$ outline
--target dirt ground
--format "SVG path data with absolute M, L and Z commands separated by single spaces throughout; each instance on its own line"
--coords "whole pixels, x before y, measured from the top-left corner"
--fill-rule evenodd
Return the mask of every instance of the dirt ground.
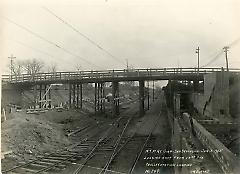
M 75 143 L 78 137 L 68 137 L 67 134 L 75 130 L 83 128 L 87 125 L 91 124 L 94 125 L 100 123 L 105 123 L 110 122 L 111 118 L 106 118 L 106 115 L 96 115 L 92 114 L 93 110 L 91 102 L 84 102 L 84 110 L 79 111 L 75 110 L 63 110 L 62 112 L 58 112 L 54 110 L 46 111 L 45 113 L 33 114 L 26 114 L 26 109 L 19 112 L 14 112 L 7 115 L 7 120 L 1 124 L 1 151 L 4 152 L 10 151 L 12 152 L 4 156 L 5 158 L 1 160 L 2 165 L 1 166 L 3 170 L 8 169 L 16 165 L 20 162 L 28 161 L 46 153 L 50 153 L 55 151 L 61 149 L 68 147 Z M 137 134 L 141 135 L 146 135 L 158 117 L 153 113 L 159 112 L 158 110 L 151 109 L 145 117 L 135 119 L 134 123 L 130 129 L 129 134 L 139 128 Z M 131 108 L 134 108 L 136 116 L 138 116 L 138 102 L 132 104 Z M 126 104 L 128 105 L 122 107 L 126 109 L 130 107 L 130 104 Z M 153 108 L 158 108 L 157 105 Z M 147 132 L 141 132 L 145 130 Z M 121 112 L 124 114 L 124 111 Z
M 130 126 L 127 130 L 127 135 L 130 136 L 134 134 L 137 136 L 148 136 L 151 131 L 154 141 L 146 146 L 150 147 L 149 145 L 151 144 L 151 149 L 159 149 L 163 150 L 168 148 L 171 140 L 171 131 L 168 122 L 166 112 L 166 106 L 162 105 L 164 101 L 163 96 L 160 96 L 155 102 L 151 104 L 151 107 L 142 118 L 135 118 Z M 125 149 L 123 149 L 114 161 L 111 170 L 116 172 L 127 172 L 132 165 L 136 157 L 136 153 L 137 153 L 141 150 L 142 144 L 136 144 L 137 142 L 133 143 L 132 147 L 128 145 Z M 152 169 L 146 167 L 146 160 L 143 158 L 149 154 L 145 153 L 144 149 L 143 152 L 139 159 L 139 161 L 136 166 L 134 172 L 138 174 L 143 173 L 148 169 Z M 170 169 L 160 169 L 166 173 L 170 173 L 173 171 Z M 152 133 L 153 128 L 154 130 Z M 141 143 L 143 142 L 138 142 Z M 112 172 L 107 172 L 110 173 Z
M 84 112 L 70 111 L 64 111 L 60 112 L 54 111 L 48 111 L 44 113 L 37 114 L 28 114 L 24 111 L 9 114 L 6 121 L 2 123 L 1 138 L 1 152 L 11 151 L 2 161 L 2 169 L 6 168 L 5 169 L 15 165 L 20 161 L 26 161 L 30 159 L 34 159 L 38 155 L 53 152 L 57 150 L 62 149 L 74 143 L 73 139 L 70 138 L 66 135 L 70 132 L 82 128 L 88 124 L 95 124 L 100 121 L 104 121 L 108 118 L 101 117 L 89 116 L 89 113 Z

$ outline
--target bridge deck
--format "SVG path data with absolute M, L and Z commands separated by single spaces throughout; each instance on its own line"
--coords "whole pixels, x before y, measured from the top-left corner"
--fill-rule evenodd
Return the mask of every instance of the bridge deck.
M 159 69 L 133 69 L 129 70 L 125 69 L 121 70 L 115 70 L 93 71 L 87 71 L 65 72 L 44 73 L 30 74 L 24 74 L 16 76 L 17 75 L 2 75 L 2 82 L 19 83 L 66 83 L 72 81 L 87 83 L 100 82 L 123 81 L 127 81 L 150 80 L 167 80 L 171 79 L 182 80 L 195 80 L 193 79 L 203 80 L 204 73 L 205 74 L 214 72 L 218 72 L 224 70 L 221 68 L 201 68 L 198 72 L 197 68 L 163 68 Z M 230 69 L 230 72 L 240 72 L 240 69 Z

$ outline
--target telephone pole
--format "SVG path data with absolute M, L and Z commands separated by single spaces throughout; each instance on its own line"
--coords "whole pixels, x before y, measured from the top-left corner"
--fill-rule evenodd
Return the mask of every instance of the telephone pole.
M 200 57 L 200 49 L 199 46 L 196 50 L 198 62 L 198 67 L 197 65 L 198 71 L 198 75 L 199 73 L 199 69 L 200 59 L 199 61 Z
M 10 59 L 10 76 L 12 81 L 12 77 L 14 69 L 13 64 L 13 60 L 17 57 L 13 57 L 13 55 L 9 56 L 11 57 L 7 57 Z
M 226 45 L 223 49 L 225 53 L 226 63 L 226 67 L 227 71 L 229 71 L 228 62 L 228 55 L 229 47 L 227 46 Z

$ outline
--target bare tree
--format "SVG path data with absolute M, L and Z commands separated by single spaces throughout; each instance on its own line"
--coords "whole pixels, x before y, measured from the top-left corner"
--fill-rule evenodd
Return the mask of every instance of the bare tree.
M 77 64 L 76 65 L 75 67 L 78 72 L 80 72 L 82 68 L 81 65 Z
M 27 74 L 31 75 L 30 76 L 29 78 L 32 80 L 33 80 L 37 73 L 41 72 L 42 68 L 44 67 L 44 63 L 42 61 L 35 59 L 30 59 L 32 60 L 27 60 L 23 62 L 23 67 Z
M 44 63 L 43 62 L 36 59 L 31 59 L 33 60 L 27 60 L 23 62 L 23 66 L 25 70 L 28 74 L 34 75 L 39 72 L 41 71 L 44 66 Z
M 12 69 L 13 75 L 18 76 L 20 76 L 23 72 L 24 71 L 23 67 L 23 63 L 21 61 L 17 61 L 19 62 L 14 63 Z
M 12 77 L 10 78 L 13 78 L 14 76 L 15 80 L 19 80 L 19 79 L 22 74 L 24 70 L 23 68 L 23 64 L 22 61 L 17 61 L 15 64 L 15 62 L 11 65 L 9 65 L 9 66 L 11 70 L 12 74 L 11 73 Z
M 51 73 L 56 73 L 57 71 L 57 67 L 58 67 L 56 63 L 52 63 L 49 67 L 48 65 L 48 72 Z

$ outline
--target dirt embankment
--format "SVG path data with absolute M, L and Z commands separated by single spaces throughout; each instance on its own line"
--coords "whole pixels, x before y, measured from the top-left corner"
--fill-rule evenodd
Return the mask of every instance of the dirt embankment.
M 24 161 L 35 158 L 36 156 L 41 154 L 53 152 L 57 150 L 62 149 L 73 144 L 72 140 L 67 138 L 66 134 L 74 130 L 79 129 L 87 124 L 95 124 L 97 121 L 97 119 L 93 117 L 89 117 L 86 113 L 82 112 L 70 111 L 65 111 L 61 112 L 51 111 L 37 115 L 33 114 L 27 114 L 24 111 L 12 113 L 8 116 L 6 121 L 2 123 L 1 138 L 1 151 L 4 152 L 9 151 L 13 152 L 5 156 L 5 159 L 2 160 L 2 168 L 8 168 L 11 166 L 16 165 L 18 161 Z

